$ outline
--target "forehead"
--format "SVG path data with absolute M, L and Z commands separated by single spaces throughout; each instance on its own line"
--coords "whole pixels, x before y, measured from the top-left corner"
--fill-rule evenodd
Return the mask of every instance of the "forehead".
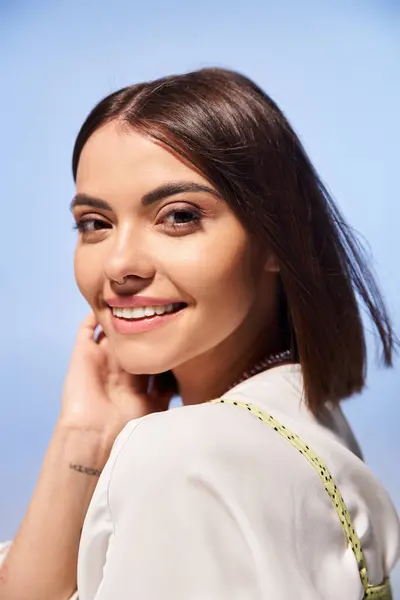
M 77 192 L 105 197 L 109 195 L 123 194 L 125 190 L 131 194 L 134 188 L 139 193 L 143 193 L 164 183 L 175 180 L 190 181 L 205 183 L 205 179 L 197 170 L 171 151 L 167 149 L 160 144 L 134 130 L 130 131 L 116 123 L 110 123 L 95 131 L 83 147 L 78 166 L 76 182 Z

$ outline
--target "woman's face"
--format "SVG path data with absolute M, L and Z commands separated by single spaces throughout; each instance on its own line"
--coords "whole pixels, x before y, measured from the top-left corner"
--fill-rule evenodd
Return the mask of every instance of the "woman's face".
M 256 339 L 257 330 L 268 317 L 275 291 L 271 274 L 275 267 L 247 232 L 227 204 L 204 177 L 167 149 L 136 132 L 128 132 L 115 122 L 98 129 L 89 139 L 83 149 L 79 163 L 73 212 L 79 231 L 75 257 L 75 273 L 78 286 L 98 318 L 122 368 L 129 372 L 155 374 L 177 367 L 224 344 L 237 345 L 240 352 L 241 337 Z

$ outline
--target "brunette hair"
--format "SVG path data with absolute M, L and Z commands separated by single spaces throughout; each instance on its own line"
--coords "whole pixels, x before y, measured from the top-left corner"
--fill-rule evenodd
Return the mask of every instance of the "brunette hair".
M 75 179 L 82 149 L 89 137 L 104 124 L 114 121 L 159 141 L 195 165 L 216 188 L 250 232 L 270 247 L 280 264 L 282 329 L 296 359 L 302 366 L 306 399 L 311 410 L 316 413 L 329 401 L 337 402 L 363 389 L 365 382 L 367 357 L 364 328 L 357 297 L 363 302 L 379 336 L 385 365 L 391 366 L 396 340 L 385 305 L 361 246 L 346 223 L 312 165 L 298 137 L 277 105 L 249 79 L 232 71 L 208 68 L 182 75 L 168 77 L 124 88 L 106 97 L 89 114 L 77 137 L 73 154 L 73 174 Z

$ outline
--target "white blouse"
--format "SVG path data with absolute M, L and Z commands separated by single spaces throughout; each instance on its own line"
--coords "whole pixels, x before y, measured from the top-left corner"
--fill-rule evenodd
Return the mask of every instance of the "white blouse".
M 83 529 L 78 564 L 79 600 L 256 600 L 277 599 L 354 600 L 362 597 L 363 591 L 354 554 L 346 542 L 340 521 L 318 475 L 303 456 L 266 424 L 235 406 L 208 403 L 171 409 L 130 422 L 119 436 L 94 494 Z M 364 550 L 371 584 L 380 584 L 399 556 L 400 525 L 396 512 L 386 492 L 362 460 L 357 444 L 340 409 L 331 409 L 323 423 L 317 421 L 302 401 L 302 380 L 300 367 L 287 365 L 261 373 L 234 388 L 225 396 L 257 405 L 301 437 L 325 462 L 343 496 Z
M 208 403 L 176 408 L 129 422 L 117 439 L 97 486 L 83 527 L 78 564 L 79 600 L 291 600 L 354 600 L 363 598 L 363 590 L 355 557 L 345 538 L 340 520 L 319 476 L 307 460 L 282 436 L 252 414 L 232 405 Z M 323 422 L 317 420 L 306 407 L 302 398 L 302 378 L 299 366 L 288 365 L 275 368 L 255 376 L 232 389 L 224 398 L 245 402 L 266 412 L 295 433 L 324 461 L 343 497 L 363 548 L 371 584 L 380 584 L 393 567 L 400 553 L 400 522 L 387 493 L 362 460 L 359 448 L 340 408 L 330 408 Z

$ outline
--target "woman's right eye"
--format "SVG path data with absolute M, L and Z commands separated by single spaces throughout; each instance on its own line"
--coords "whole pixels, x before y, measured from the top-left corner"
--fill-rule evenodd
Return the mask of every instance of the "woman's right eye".
M 84 234 L 111 228 L 111 224 L 105 221 L 100 219 L 90 218 L 82 218 L 76 222 L 74 228 L 80 232 L 80 233 Z

